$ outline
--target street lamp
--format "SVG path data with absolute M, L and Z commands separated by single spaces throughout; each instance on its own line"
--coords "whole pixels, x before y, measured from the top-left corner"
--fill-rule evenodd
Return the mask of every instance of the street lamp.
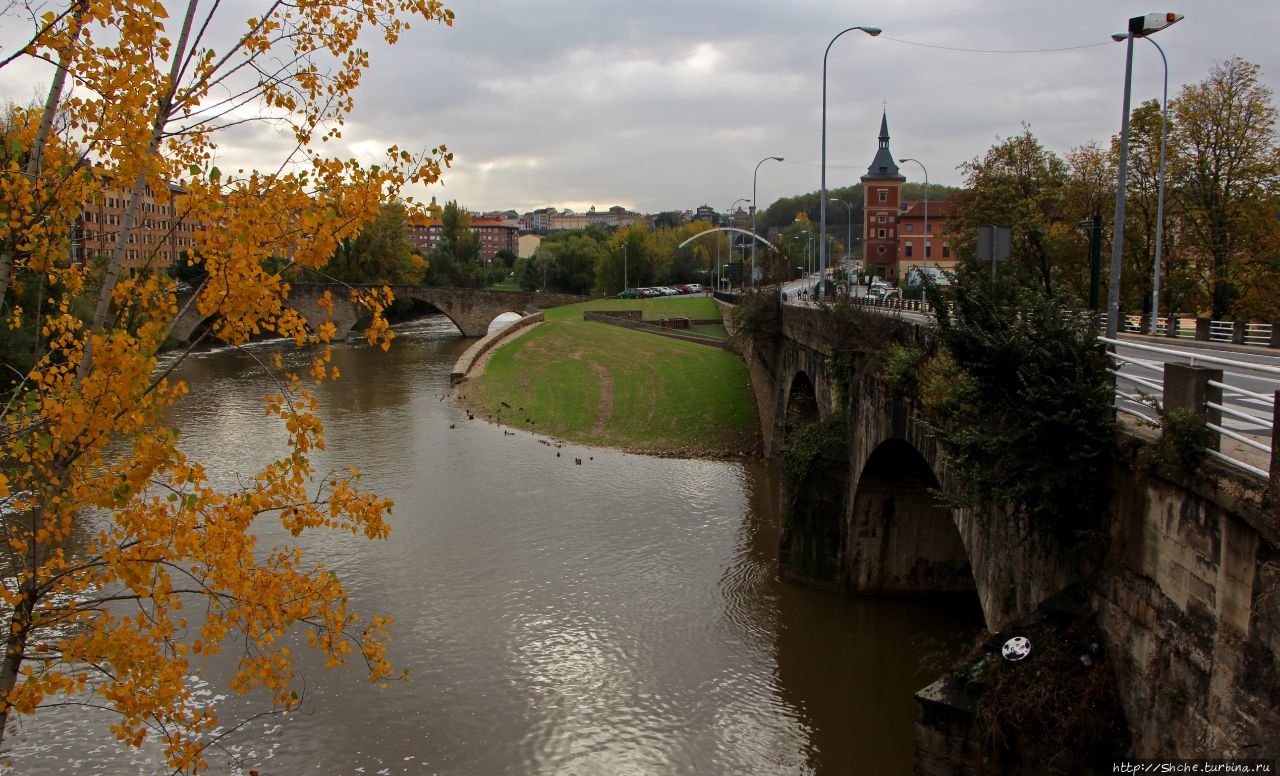
M 846 249 L 846 259 L 851 259 L 851 251 L 852 247 L 851 240 L 851 228 L 852 206 L 848 201 L 834 198 L 830 201 L 842 203 L 846 208 L 848 217 L 847 222 Z
M 845 29 L 835 35 L 829 43 L 824 54 L 823 65 L 821 134 L 821 178 L 820 201 L 820 227 L 822 235 L 826 235 L 826 126 L 827 82 L 827 58 L 831 47 L 838 38 L 850 31 L 860 30 L 873 37 L 881 35 L 881 28 L 868 26 L 854 26 Z M 825 274 L 825 242 L 820 245 L 820 280 Z M 824 300 L 825 284 L 821 284 L 819 292 L 819 303 Z
M 629 289 L 627 269 L 627 251 L 628 241 L 623 241 L 622 245 L 624 257 L 624 291 Z
M 929 191 L 928 175 L 926 166 L 917 159 L 904 157 L 899 160 L 903 162 L 913 162 L 921 166 L 925 176 L 924 216 L 923 255 L 923 267 L 921 272 L 922 298 L 923 300 L 923 287 L 924 277 L 927 273 L 929 252 L 928 205 L 929 201 L 928 197 Z
M 732 223 L 732 213 L 735 207 L 740 203 L 750 203 L 751 201 L 745 198 L 739 198 L 733 202 L 726 211 L 725 211 L 730 220 L 730 226 Z M 729 241 L 729 260 L 732 264 L 732 251 L 733 247 L 732 243 L 733 239 L 732 237 L 728 237 Z M 740 284 L 740 287 L 745 287 L 745 284 Z
M 1123 109 L 1117 181 L 1116 205 L 1114 220 L 1106 337 L 1115 338 L 1118 330 L 1121 266 L 1124 224 L 1128 153 L 1128 132 L 1129 128 L 1133 47 L 1134 38 L 1146 37 L 1167 27 L 1184 18 L 1180 13 L 1153 13 L 1130 18 L 1126 50 L 1126 63 L 1123 96 Z
M 1162 47 L 1150 37 L 1144 38 L 1153 45 L 1160 54 L 1164 68 L 1162 100 L 1160 154 L 1159 159 L 1157 217 L 1154 262 L 1151 327 L 1151 335 L 1158 334 L 1159 305 L 1161 268 L 1166 156 L 1168 92 L 1168 62 Z M 1129 33 L 1118 33 L 1111 36 L 1113 40 L 1120 42 L 1129 38 Z
M 757 208 L 756 199 L 758 170 L 763 163 L 771 159 L 779 162 L 783 162 L 785 158 L 778 156 L 770 156 L 763 159 L 758 162 L 753 173 L 753 195 L 751 203 L 752 227 L 751 275 L 752 287 L 754 287 L 755 274 L 756 268 L 756 244 L 758 241 L 754 235 L 756 234 L 756 214 Z

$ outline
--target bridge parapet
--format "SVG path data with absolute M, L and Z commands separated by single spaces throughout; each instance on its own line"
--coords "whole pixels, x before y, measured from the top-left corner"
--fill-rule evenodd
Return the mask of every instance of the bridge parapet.
M 569 294 L 405 285 L 390 285 L 390 290 L 397 299 L 418 299 L 438 309 L 456 325 L 465 337 L 484 337 L 493 319 L 506 312 L 523 313 L 586 301 L 591 297 Z M 383 285 L 357 286 L 333 283 L 295 283 L 290 286 L 289 303 L 313 329 L 331 321 L 339 338 L 349 333 L 365 312 L 351 302 L 351 291 L 368 288 L 383 288 Z M 187 297 L 179 296 L 180 313 L 169 330 L 171 338 L 179 342 L 186 342 L 205 319 Z M 327 292 L 332 302 L 331 306 L 319 304 Z

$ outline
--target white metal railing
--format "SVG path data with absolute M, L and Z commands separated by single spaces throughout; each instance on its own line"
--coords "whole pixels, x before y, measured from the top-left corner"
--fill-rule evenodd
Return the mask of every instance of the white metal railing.
M 1116 377 L 1116 408 L 1155 423 L 1149 412 L 1153 399 L 1163 399 L 1164 385 L 1144 376 L 1123 371 L 1125 367 L 1164 374 L 1164 361 L 1175 359 L 1186 362 L 1193 366 L 1210 365 L 1222 369 L 1223 381 L 1209 380 L 1207 385 L 1221 391 L 1222 401 L 1206 401 L 1203 410 L 1214 412 L 1221 422 L 1207 421 L 1206 426 L 1221 437 L 1231 439 L 1248 449 L 1265 454 L 1268 468 L 1276 434 L 1274 420 L 1276 390 L 1280 389 L 1280 367 L 1136 342 L 1099 337 L 1099 341 L 1107 345 L 1115 366 L 1108 370 Z M 1212 449 L 1206 451 L 1212 458 L 1266 479 L 1272 475 L 1268 470 L 1234 456 Z M 1151 360 L 1118 353 L 1116 347 L 1147 353 L 1164 360 Z M 1230 378 L 1270 388 L 1270 394 L 1225 381 Z M 1122 383 L 1134 385 L 1144 389 L 1135 394 L 1121 387 Z

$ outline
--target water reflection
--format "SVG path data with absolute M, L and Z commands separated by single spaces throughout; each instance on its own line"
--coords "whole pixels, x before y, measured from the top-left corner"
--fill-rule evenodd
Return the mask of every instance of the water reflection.
M 778 472 L 758 464 L 657 459 L 554 443 L 473 420 L 448 400 L 448 370 L 465 343 L 445 319 L 434 319 L 402 329 L 389 354 L 355 341 L 334 350 L 344 380 L 319 392 L 330 445 L 318 466 L 360 465 L 367 487 L 396 499 L 391 541 L 374 544 L 339 533 L 319 533 L 307 539 L 306 552 L 343 576 L 357 611 L 389 613 L 396 621 L 392 658 L 412 679 L 385 689 L 370 686 L 354 668 L 326 672 L 307 656 L 303 665 L 308 699 L 302 713 L 256 721 L 224 740 L 227 751 L 210 752 L 216 771 L 481 774 L 902 772 L 909 769 L 913 691 L 927 680 L 914 674 L 920 634 L 937 636 L 976 625 L 948 607 L 847 600 L 783 585 L 776 578 Z M 278 452 L 282 436 L 261 413 L 260 398 L 271 386 L 256 364 L 277 346 L 264 346 L 256 353 L 223 352 L 196 358 L 180 370 L 193 392 L 177 410 L 185 445 L 227 483 Z M 73 710 L 42 717 L 10 740 L 21 772 L 159 773 L 157 752 L 135 753 L 101 745 L 109 718 Z M 224 719 L 242 718 L 263 708 L 261 696 L 228 698 Z M 201 670 L 212 688 L 224 688 L 233 663 L 226 656 Z M 266 546 L 287 540 L 277 524 L 259 524 Z

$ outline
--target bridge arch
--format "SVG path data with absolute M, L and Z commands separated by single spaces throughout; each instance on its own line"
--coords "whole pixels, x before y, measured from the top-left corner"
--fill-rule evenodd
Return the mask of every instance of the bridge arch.
M 976 591 L 970 559 L 952 510 L 938 501 L 939 480 L 922 453 L 903 438 L 890 438 L 880 443 L 868 457 L 856 479 L 850 513 L 846 573 L 850 576 L 845 585 L 851 592 L 903 594 L 944 593 Z

